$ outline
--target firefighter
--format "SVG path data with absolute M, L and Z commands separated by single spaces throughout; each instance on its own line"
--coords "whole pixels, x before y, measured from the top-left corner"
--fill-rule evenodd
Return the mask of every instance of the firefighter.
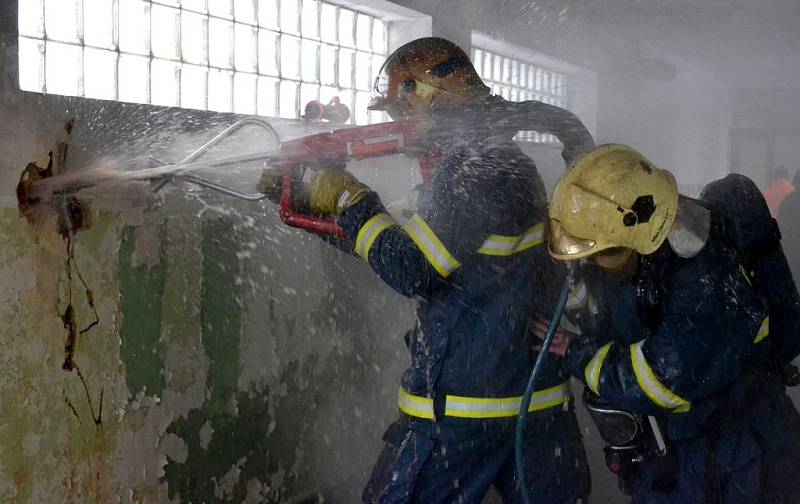
M 422 140 L 415 148 L 433 149 L 442 154 L 433 181 L 408 224 L 400 227 L 387 213 L 377 194 L 343 170 L 320 170 L 314 175 L 309 190 L 309 208 L 319 214 L 336 215 L 356 254 L 367 261 L 376 274 L 399 293 L 418 299 L 416 327 L 406 337 L 412 363 L 403 375 L 398 400 L 401 417 L 384 432 L 385 443 L 363 495 L 364 502 L 479 503 L 492 485 L 507 502 L 520 502 L 521 495 L 514 469 L 513 440 L 515 417 L 533 359 L 532 338 L 526 328 L 530 313 L 551 310 L 562 271 L 543 249 L 547 194 L 533 162 L 511 140 L 516 131 L 506 127 L 514 105 L 490 94 L 463 50 L 441 38 L 421 38 L 402 46 L 389 56 L 378 75 L 370 110 L 386 110 L 394 120 L 413 120 Z M 531 404 L 526 447 L 527 478 L 539 503 L 578 503 L 589 494 L 590 482 L 579 429 L 573 412 L 567 375 L 560 359 L 553 359 Z M 527 105 L 537 111 L 531 128 L 557 135 L 565 144 L 565 156 L 593 147 L 591 137 L 577 117 L 557 107 L 537 102 Z
M 605 441 L 608 467 L 621 475 L 623 485 L 637 502 L 658 503 L 782 503 L 799 502 L 793 478 L 800 461 L 800 417 L 784 389 L 780 364 L 776 364 L 775 349 L 796 347 L 784 344 L 770 327 L 766 301 L 756 287 L 774 280 L 752 276 L 715 206 L 679 195 L 674 177 L 627 146 L 610 144 L 597 147 L 576 162 L 557 184 L 550 207 L 548 250 L 553 257 L 565 261 L 588 260 L 591 274 L 576 292 L 575 305 L 582 303 L 592 311 L 592 328 L 578 337 L 562 330 L 553 351 L 564 357 L 570 373 L 586 383 L 589 410 Z M 537 336 L 543 337 L 545 320 L 535 323 Z M 777 361 L 789 361 L 794 355 L 783 355 Z M 783 337 L 798 339 L 796 331 Z

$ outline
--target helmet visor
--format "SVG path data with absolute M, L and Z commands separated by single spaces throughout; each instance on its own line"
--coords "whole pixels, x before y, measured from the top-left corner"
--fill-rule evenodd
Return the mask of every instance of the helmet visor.
M 576 260 L 592 254 L 598 251 L 596 241 L 576 237 L 570 234 L 565 230 L 560 222 L 554 219 L 550 219 L 549 224 L 549 233 L 548 248 L 549 252 L 554 258 L 562 260 Z

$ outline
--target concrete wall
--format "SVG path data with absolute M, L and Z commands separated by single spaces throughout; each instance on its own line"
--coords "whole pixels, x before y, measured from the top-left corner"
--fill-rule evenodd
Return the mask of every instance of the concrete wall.
M 322 494 L 331 502 L 355 502 L 381 444 L 380 433 L 394 415 L 397 380 L 407 358 L 401 335 L 412 322 L 411 304 L 382 285 L 362 262 L 280 223 L 272 203 L 240 203 L 188 187 L 168 189 L 154 197 L 147 186 L 102 187 L 80 194 L 89 211 L 91 226 L 75 234 L 71 289 L 65 240 L 57 233 L 58 212 L 40 205 L 40 224 L 34 227 L 19 215 L 14 189 L 25 165 L 34 160 L 44 167 L 57 141 L 69 142 L 66 169 L 150 166 L 149 156 L 177 160 L 235 119 L 229 116 L 21 93 L 17 84 L 16 6 L 7 1 L 0 8 L 0 147 L 0 293 L 0 337 L 5 378 L 0 384 L 0 436 L 0 500 L 22 502 L 309 502 Z M 100 322 L 76 338 L 73 371 L 62 370 L 68 334 L 61 319 L 71 298 L 79 330 L 89 326 L 92 315 L 81 277 L 91 291 Z M 398 193 L 414 183 L 410 164 L 393 161 Z M 64 129 L 65 121 L 74 120 L 71 136 Z

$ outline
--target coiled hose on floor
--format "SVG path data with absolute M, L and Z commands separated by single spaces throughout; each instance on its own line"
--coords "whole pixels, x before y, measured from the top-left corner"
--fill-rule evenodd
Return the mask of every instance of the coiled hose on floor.
M 516 472 L 519 479 L 524 504 L 531 504 L 530 497 L 525 475 L 523 454 L 524 450 L 523 443 L 528 409 L 545 359 L 556 333 L 557 328 L 565 309 L 570 287 L 572 272 L 571 269 L 561 291 L 558 303 L 551 319 L 547 334 L 543 342 L 527 384 L 521 403 L 518 415 L 515 433 L 515 458 Z

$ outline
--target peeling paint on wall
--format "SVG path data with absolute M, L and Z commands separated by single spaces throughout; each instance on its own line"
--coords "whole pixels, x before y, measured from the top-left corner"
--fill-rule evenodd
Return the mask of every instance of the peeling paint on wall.
M 158 396 L 163 392 L 165 382 L 161 372 L 164 364 L 163 351 L 161 343 L 161 319 L 162 297 L 166 275 L 165 243 L 166 235 L 163 221 L 158 227 L 155 253 L 145 254 L 151 259 L 147 261 L 135 261 L 137 248 L 138 236 L 148 234 L 148 227 L 138 228 L 127 226 L 122 230 L 119 254 L 120 306 L 123 313 L 121 327 L 122 344 L 120 350 L 121 358 L 126 367 L 126 382 L 132 395 L 144 390 L 146 394 Z

